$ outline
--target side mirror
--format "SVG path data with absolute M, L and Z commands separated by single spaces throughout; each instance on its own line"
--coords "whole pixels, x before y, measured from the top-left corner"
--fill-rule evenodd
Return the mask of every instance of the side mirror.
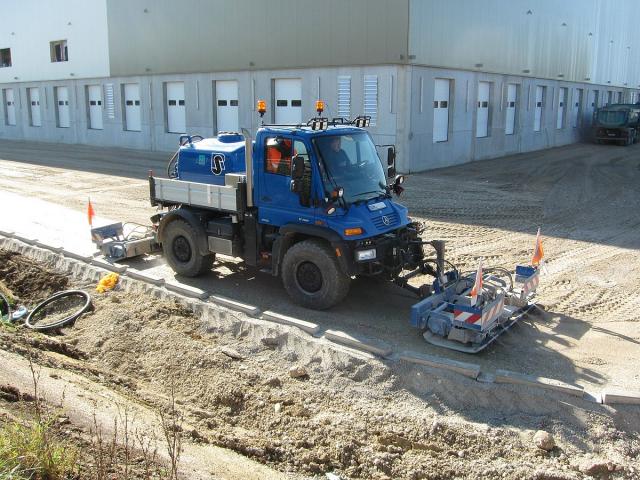
M 389 147 L 387 151 L 387 162 L 388 166 L 394 166 L 396 157 L 395 147 Z
M 293 180 L 302 180 L 304 176 L 305 169 L 304 158 L 300 155 L 298 155 L 293 158 L 292 163 L 292 173 L 291 175 Z
M 394 166 L 390 166 L 387 171 L 387 178 L 392 178 L 396 176 L 396 170 Z
M 403 175 L 397 175 L 394 180 L 393 184 L 391 186 L 392 191 L 399 197 L 405 189 L 401 186 L 404 182 L 405 178 Z

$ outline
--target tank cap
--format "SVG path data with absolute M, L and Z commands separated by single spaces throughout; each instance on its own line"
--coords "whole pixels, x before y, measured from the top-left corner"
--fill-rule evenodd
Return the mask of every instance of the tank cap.
M 244 140 L 244 137 L 238 133 L 234 132 L 222 132 L 217 136 L 218 140 L 222 143 L 235 143 L 240 142 Z

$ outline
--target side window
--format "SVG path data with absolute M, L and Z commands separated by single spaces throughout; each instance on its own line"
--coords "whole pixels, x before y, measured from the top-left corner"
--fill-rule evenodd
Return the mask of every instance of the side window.
M 302 182 L 302 190 L 299 195 L 300 199 L 300 204 L 307 207 L 311 206 L 311 198 L 312 180 L 311 182 L 312 173 L 311 164 L 306 145 L 300 141 L 295 141 L 293 145 L 293 156 L 300 156 L 304 158 L 304 166 L 305 164 L 304 176 Z
M 267 173 L 290 176 L 291 172 L 292 144 L 292 140 L 279 137 L 271 137 L 266 139 L 265 148 L 265 170 Z

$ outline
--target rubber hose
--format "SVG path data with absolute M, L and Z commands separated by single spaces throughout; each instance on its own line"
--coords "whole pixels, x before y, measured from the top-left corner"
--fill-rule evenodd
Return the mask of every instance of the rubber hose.
M 0 299 L 6 304 L 8 313 L 7 312 L 8 320 L 11 321 L 12 317 L 12 313 L 11 306 L 8 299 L 4 294 L 0 293 Z M 0 321 L 2 316 L 1 312 L 0 311 Z
M 25 326 L 33 330 L 42 331 L 54 330 L 65 326 L 73 322 L 91 306 L 91 298 L 88 293 L 80 290 L 69 290 L 56 293 L 39 304 L 30 312 L 25 322 Z M 84 297 L 85 301 L 84 305 L 74 313 L 54 323 L 42 325 L 32 324 L 31 321 L 35 314 L 46 306 L 62 298 L 72 296 L 79 296 Z

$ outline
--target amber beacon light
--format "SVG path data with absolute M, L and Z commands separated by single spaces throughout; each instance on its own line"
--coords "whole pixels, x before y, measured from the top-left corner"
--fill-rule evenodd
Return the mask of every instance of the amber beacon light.
M 265 100 L 258 100 L 257 103 L 257 110 L 261 117 L 266 113 L 267 106 Z

